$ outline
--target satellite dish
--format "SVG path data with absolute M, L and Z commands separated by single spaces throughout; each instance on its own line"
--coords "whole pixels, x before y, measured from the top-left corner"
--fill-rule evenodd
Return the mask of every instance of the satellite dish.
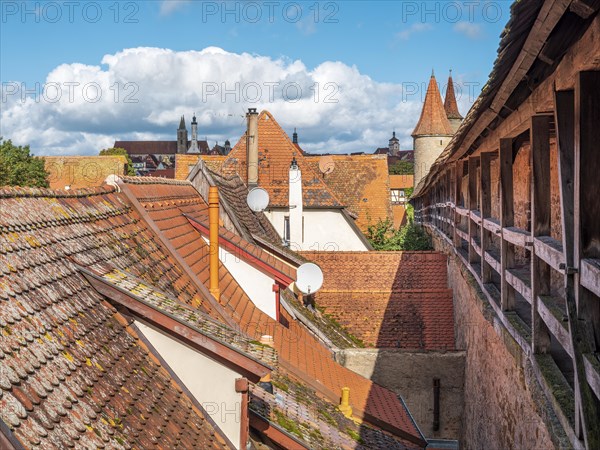
M 319 164 L 318 162 L 319 169 L 325 176 L 333 171 L 335 167 L 335 164 L 333 155 L 324 155 L 319 158 Z
M 250 190 L 247 196 L 247 203 L 251 210 L 255 212 L 262 212 L 268 207 L 269 203 L 269 195 L 267 191 L 262 188 L 257 187 Z
M 119 176 L 115 174 L 109 174 L 105 180 L 105 184 L 112 186 L 116 188 L 117 192 L 120 192 L 120 188 L 118 184 L 121 180 Z
M 317 292 L 322 287 L 323 281 L 323 273 L 319 266 L 313 263 L 304 263 L 297 270 L 297 279 L 295 283 L 297 288 L 304 294 L 308 295 Z

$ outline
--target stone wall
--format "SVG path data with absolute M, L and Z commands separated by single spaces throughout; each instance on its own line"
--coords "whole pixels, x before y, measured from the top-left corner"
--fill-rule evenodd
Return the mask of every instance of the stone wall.
M 415 169 L 414 176 L 414 185 L 417 186 L 422 177 L 426 176 L 433 164 L 438 157 L 446 147 L 453 136 L 419 136 L 414 139 L 414 165 Z
M 560 448 L 568 442 L 537 382 L 534 377 L 528 357 L 501 324 L 484 297 L 476 281 L 458 259 L 445 241 L 433 235 L 434 247 L 449 254 L 448 279 L 454 294 L 456 348 L 466 351 L 465 371 L 463 427 L 460 435 L 461 449 L 545 449 Z
M 336 359 L 349 369 L 375 382 L 392 390 L 403 397 L 414 419 L 425 436 L 429 438 L 459 439 L 462 423 L 465 352 L 411 352 L 394 349 L 346 349 L 336 353 Z M 433 378 L 440 378 L 440 422 L 438 431 L 433 431 Z

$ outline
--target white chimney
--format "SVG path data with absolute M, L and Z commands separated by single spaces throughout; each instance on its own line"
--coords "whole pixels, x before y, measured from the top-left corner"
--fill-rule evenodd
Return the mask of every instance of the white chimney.
M 301 250 L 303 242 L 303 207 L 301 171 L 295 158 L 292 159 L 289 171 L 289 232 L 290 248 L 294 250 Z
M 247 147 L 247 184 L 249 189 L 257 187 L 258 183 L 258 114 L 256 108 L 249 108 L 246 115 L 247 121 L 246 143 Z

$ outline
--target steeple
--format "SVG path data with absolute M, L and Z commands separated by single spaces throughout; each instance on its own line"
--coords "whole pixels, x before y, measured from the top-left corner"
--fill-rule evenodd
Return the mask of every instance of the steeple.
M 294 144 L 298 144 L 298 136 L 296 128 L 294 128 L 293 138 L 292 141 Z
M 458 129 L 463 118 L 460 113 L 458 109 L 453 82 L 452 75 L 452 70 L 450 70 L 445 99 L 444 103 L 444 107 L 447 117 L 450 122 L 454 132 Z
M 399 152 L 400 148 L 399 147 L 399 141 L 395 134 L 395 130 L 394 129 L 392 138 L 389 140 L 388 153 L 389 155 L 396 156 Z
M 435 77 L 432 72 L 423 106 L 420 118 L 412 134 L 414 141 L 414 182 L 415 187 L 423 177 L 426 176 L 435 161 L 448 144 L 454 132 L 451 124 L 446 115 L 440 92 Z
M 435 77 L 432 70 L 432 75 L 430 79 L 420 118 L 412 134 L 412 137 L 430 135 L 452 135 L 453 131 L 447 117 Z
M 185 119 L 182 114 L 180 121 L 179 127 L 177 131 L 177 153 L 186 153 L 187 150 L 188 134 L 185 123 Z
M 197 123 L 195 113 L 194 114 L 193 119 L 191 124 L 192 134 L 192 138 L 190 147 L 186 153 L 190 153 L 195 154 L 200 153 L 197 140 Z

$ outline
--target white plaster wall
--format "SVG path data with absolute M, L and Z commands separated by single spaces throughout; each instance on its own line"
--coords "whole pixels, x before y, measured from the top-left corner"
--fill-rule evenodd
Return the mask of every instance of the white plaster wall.
M 234 253 L 232 253 L 221 246 L 219 248 L 219 258 L 231 274 L 251 300 L 259 309 L 277 321 L 276 310 L 276 294 L 273 290 L 274 279 L 270 277 L 246 262 Z M 203 239 L 208 243 L 209 239 L 203 235 Z
M 134 322 L 141 332 L 155 348 L 192 394 L 232 443 L 239 449 L 241 422 L 241 407 L 242 399 L 241 394 L 235 391 L 235 380 L 243 376 L 158 330 L 137 320 Z
M 414 180 L 414 186 L 417 186 L 421 179 L 428 174 L 433 164 L 451 140 L 452 136 L 421 136 L 414 138 L 414 165 L 415 169 Z
M 304 219 L 304 238 L 303 242 L 291 242 L 290 247 L 294 250 L 349 251 L 365 251 L 368 249 L 361 240 L 357 233 L 349 224 L 343 215 L 339 210 L 331 209 L 322 209 L 317 210 L 309 209 L 304 209 L 303 213 Z M 265 212 L 266 215 L 280 235 L 283 235 L 284 225 L 284 216 L 289 214 L 288 210 L 280 209 L 272 209 Z

